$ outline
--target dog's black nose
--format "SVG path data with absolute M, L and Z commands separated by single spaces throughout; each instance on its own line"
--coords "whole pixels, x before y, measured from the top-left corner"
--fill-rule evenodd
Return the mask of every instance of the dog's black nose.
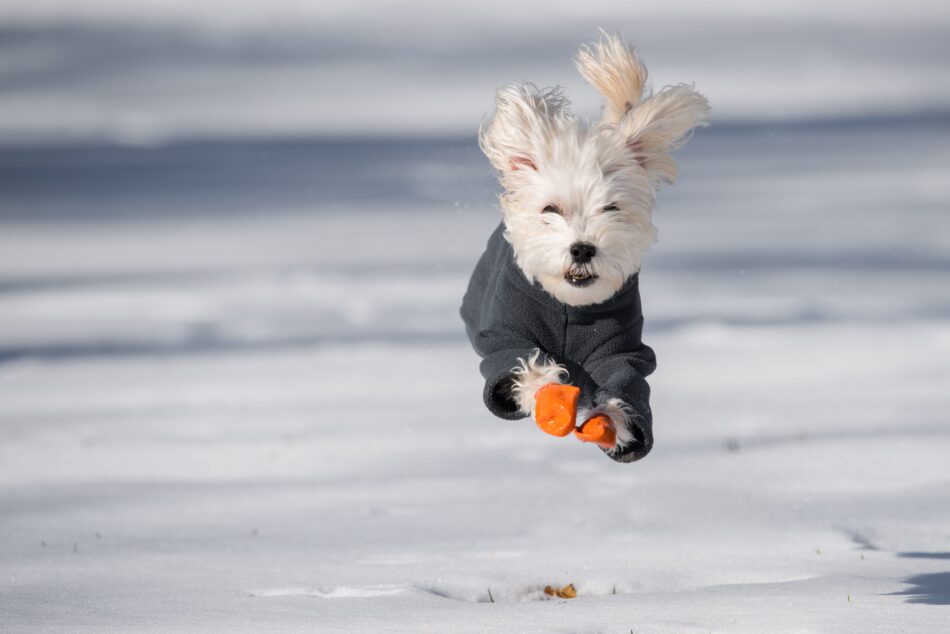
M 574 262 L 583 264 L 588 262 L 593 258 L 596 253 L 596 247 L 592 244 L 581 242 L 576 242 L 570 246 L 570 253 Z

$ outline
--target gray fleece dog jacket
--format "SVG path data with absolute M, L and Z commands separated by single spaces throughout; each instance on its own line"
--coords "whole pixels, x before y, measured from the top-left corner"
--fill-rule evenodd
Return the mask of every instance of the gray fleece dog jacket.
M 645 379 L 656 367 L 655 352 L 641 341 L 643 321 L 637 275 L 632 276 L 614 296 L 600 304 L 576 307 L 560 303 L 536 282 L 530 282 L 516 264 L 513 249 L 504 236 L 504 227 L 502 223 L 493 233 L 471 277 L 460 311 L 471 343 L 481 358 L 480 371 L 485 380 L 483 396 L 485 404 L 494 415 L 504 419 L 526 418 L 511 396 L 512 371 L 536 351 L 540 351 L 539 361 L 552 360 L 564 366 L 569 373 L 569 383 L 581 389 L 579 407 L 594 407 L 616 397 L 628 405 L 632 414 L 627 421 L 635 440 L 622 451 L 610 451 L 607 455 L 620 462 L 632 462 L 645 456 L 653 446 L 652 416 L 649 404 L 650 389 Z

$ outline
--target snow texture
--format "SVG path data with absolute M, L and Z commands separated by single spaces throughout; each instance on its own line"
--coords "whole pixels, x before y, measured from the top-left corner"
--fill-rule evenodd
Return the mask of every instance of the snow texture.
M 655 86 L 692 81 L 712 98 L 715 121 L 805 120 L 859 116 L 885 119 L 897 114 L 932 115 L 950 110 L 950 83 L 945 80 L 950 48 L 950 4 L 937 0 L 902 0 L 898 9 L 889 0 L 783 0 L 764 3 L 753 0 L 668 0 L 559 2 L 484 0 L 470 6 L 421 0 L 375 2 L 340 0 L 170 0 L 130 2 L 122 0 L 0 2 L 0 140 L 52 144 L 62 139 L 109 140 L 131 145 L 151 145 L 171 139 L 320 135 L 409 136 L 469 135 L 493 104 L 494 89 L 503 84 L 528 80 L 543 86 L 562 84 L 580 112 L 596 113 L 600 100 L 572 68 L 576 46 L 589 42 L 599 28 L 620 31 L 639 46 Z
M 468 275 L 498 218 L 493 179 L 470 134 L 463 138 L 238 140 L 193 141 L 143 147 L 96 144 L 0 148 L 0 632 L 846 632 L 950 632 L 950 129 L 946 117 L 903 114 L 884 120 L 716 125 L 699 133 L 681 155 L 681 183 L 662 193 L 656 218 L 661 241 L 646 257 L 641 280 L 646 342 L 657 351 L 659 368 L 651 378 L 656 449 L 640 464 L 615 464 L 594 447 L 542 434 L 529 421 L 501 422 L 483 410 L 480 375 L 457 313 Z M 487 82 L 502 83 L 512 55 L 485 64 Z M 920 38 L 935 64 L 947 61 L 945 44 Z M 874 31 L 880 6 L 869 7 L 853 28 Z M 577 599 L 550 598 L 545 585 L 577 588 Z M 918 54 L 909 42 L 895 53 L 895 68 Z M 695 49 L 663 61 L 690 69 Z M 797 13 L 785 32 L 791 40 L 808 18 Z M 892 28 L 925 20 L 909 8 Z M 121 3 L 93 2 L 89 11 L 107 13 Z M 477 115 L 491 107 L 481 85 Z M 18 94 L 9 82 L 0 109 Z
M 663 236 L 641 276 L 647 340 L 661 362 L 653 381 L 657 445 L 639 465 L 615 465 L 595 448 L 541 434 L 530 422 L 500 422 L 483 411 L 479 372 L 456 312 L 468 274 L 496 220 L 490 176 L 473 143 L 385 143 L 354 148 L 322 144 L 229 147 L 232 163 L 214 172 L 216 146 L 66 151 L 47 157 L 4 151 L 0 297 L 0 624 L 5 631 L 581 631 L 586 632 L 945 631 L 950 624 L 950 466 L 950 295 L 947 128 L 910 124 L 901 127 L 714 129 L 700 132 L 684 155 L 682 184 L 663 195 L 657 220 Z M 301 171 L 320 175 L 331 164 L 377 202 L 347 201 L 316 183 L 309 213 L 285 203 L 295 188 L 273 180 L 289 155 Z M 185 164 L 230 193 L 188 190 Z M 545 600 L 544 585 L 576 585 L 577 600 Z M 255 191 L 262 214 L 232 208 Z M 257 163 L 261 153 L 277 158 L 272 172 Z

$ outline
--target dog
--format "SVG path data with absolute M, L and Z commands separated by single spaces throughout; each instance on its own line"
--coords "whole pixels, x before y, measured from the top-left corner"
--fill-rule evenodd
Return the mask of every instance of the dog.
M 642 256 L 657 239 L 652 217 L 658 187 L 675 182 L 677 168 L 671 153 L 686 142 L 695 128 L 705 125 L 710 111 L 707 99 L 690 84 L 668 86 L 654 94 L 646 87 L 647 71 L 635 51 L 621 36 L 602 33 L 596 44 L 579 48 L 575 63 L 581 75 L 606 99 L 600 123 L 587 124 L 568 111 L 568 102 L 559 87 L 540 89 L 531 84 L 505 86 L 497 91 L 495 112 L 481 127 L 478 139 L 504 190 L 499 199 L 504 220 L 494 232 L 471 277 L 460 311 L 468 337 L 481 359 L 485 404 L 494 415 L 508 420 L 532 416 L 543 431 L 560 437 L 570 435 L 598 446 L 617 462 L 632 462 L 645 457 L 654 444 L 647 377 L 656 368 L 655 352 L 641 341 L 643 323 L 638 282 Z

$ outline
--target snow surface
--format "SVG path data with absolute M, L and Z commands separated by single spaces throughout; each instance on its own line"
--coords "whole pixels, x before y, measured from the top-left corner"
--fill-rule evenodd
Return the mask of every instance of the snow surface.
M 0 632 L 882 632 L 950 632 L 950 82 L 950 4 L 924 1 L 638 2 L 432 4 L 426 1 L 388 2 L 34 0 L 0 6 Z M 651 379 L 657 448 L 640 464 L 615 465 L 594 448 L 541 434 L 531 423 L 494 420 L 480 402 L 481 379 L 456 312 L 468 275 L 497 219 L 494 181 L 472 138 L 498 84 L 523 80 L 564 85 L 582 112 L 596 112 L 596 98 L 571 71 L 571 54 L 600 27 L 621 30 L 640 45 L 656 85 L 690 80 L 710 96 L 717 120 L 682 152 L 681 183 L 660 195 L 660 243 L 647 257 L 641 282 L 648 343 L 658 351 L 659 369 Z M 543 587 L 570 584 L 579 598 L 550 600 Z
M 647 341 L 658 351 L 659 369 L 653 378 L 657 446 L 647 460 L 617 465 L 589 446 L 543 435 L 530 422 L 496 421 L 480 403 L 481 378 L 456 312 L 468 273 L 496 220 L 491 175 L 471 141 L 184 144 L 165 147 L 0 151 L 0 625 L 2 631 L 599 632 L 946 632 L 950 626 L 950 216 L 950 131 L 944 124 L 908 121 L 897 125 L 722 127 L 701 131 L 683 154 L 681 184 L 663 194 L 657 218 L 662 241 L 648 257 L 642 279 Z M 543 586 L 575 584 L 579 598 L 547 600 Z
M 132 145 L 195 137 L 334 135 L 422 135 L 469 134 L 492 104 L 495 89 L 502 84 L 529 80 L 543 86 L 561 84 L 582 113 L 595 114 L 599 99 L 573 70 L 575 47 L 591 40 L 599 28 L 620 31 L 639 46 L 656 86 L 691 81 L 711 97 L 716 121 L 873 117 L 948 111 L 950 102 L 946 68 L 950 53 L 950 3 L 937 0 L 834 0 L 717 0 L 591 0 L 579 2 L 484 0 L 474 3 L 405 0 L 401 2 L 262 0 L 34 0 L 0 2 L 0 141 L 47 143 L 64 139 L 109 140 Z

